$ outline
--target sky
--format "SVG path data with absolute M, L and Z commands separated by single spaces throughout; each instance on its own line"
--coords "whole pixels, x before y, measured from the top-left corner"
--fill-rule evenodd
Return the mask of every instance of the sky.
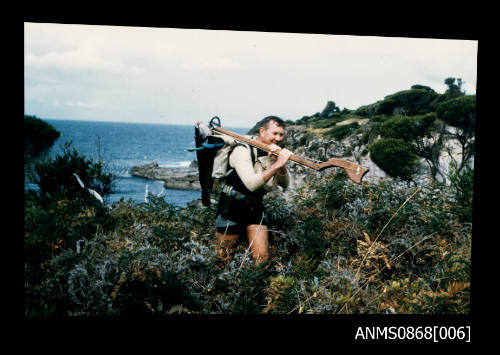
M 217 30 L 34 23 L 24 23 L 24 76 L 25 114 L 47 119 L 57 119 L 175 124 L 192 124 L 198 121 L 208 122 L 213 116 L 219 116 L 224 127 L 251 127 L 264 116 L 275 115 L 287 120 L 295 120 L 323 111 L 328 101 L 334 101 L 339 108 L 356 109 L 417 84 L 429 86 L 440 94 L 448 88 L 443 82 L 448 77 L 461 78 L 466 94 L 476 94 L 478 41 L 472 40 L 365 36 Z

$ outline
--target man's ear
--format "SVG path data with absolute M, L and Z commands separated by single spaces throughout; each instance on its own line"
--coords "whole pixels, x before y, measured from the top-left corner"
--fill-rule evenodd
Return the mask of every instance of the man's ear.
M 264 127 L 260 127 L 259 130 L 259 135 L 262 135 L 264 133 L 265 129 Z

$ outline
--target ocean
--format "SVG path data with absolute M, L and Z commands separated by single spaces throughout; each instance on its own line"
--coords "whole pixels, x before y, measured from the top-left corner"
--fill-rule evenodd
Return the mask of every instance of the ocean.
M 161 124 L 65 120 L 43 119 L 61 133 L 49 152 L 49 157 L 54 157 L 62 152 L 62 148 L 65 142 L 71 142 L 73 147 L 82 155 L 88 158 L 96 158 L 100 156 L 106 163 L 112 173 L 116 175 L 113 193 L 105 196 L 104 200 L 109 203 L 119 201 L 122 197 L 126 200 L 131 199 L 137 202 L 144 202 L 146 184 L 149 191 L 157 195 L 163 190 L 163 182 L 150 180 L 131 176 L 129 172 L 133 166 L 146 164 L 156 161 L 160 167 L 188 167 L 192 161 L 196 159 L 196 153 L 185 150 L 195 147 L 194 132 L 194 125 L 179 125 Z M 201 197 L 201 191 L 164 189 L 162 195 L 167 202 L 180 207 L 185 207 L 188 203 Z M 244 134 L 251 128 L 243 128 L 225 127 L 237 133 Z

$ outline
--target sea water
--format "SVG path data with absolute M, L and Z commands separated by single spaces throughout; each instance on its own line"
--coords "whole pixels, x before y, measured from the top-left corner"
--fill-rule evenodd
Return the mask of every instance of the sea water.
M 185 207 L 188 203 L 201 197 L 201 191 L 164 189 L 162 181 L 155 181 L 131 176 L 129 172 L 133 166 L 146 164 L 156 161 L 160 167 L 189 167 L 192 161 L 196 160 L 196 153 L 186 149 L 195 147 L 194 130 L 194 125 L 181 125 L 161 124 L 89 121 L 43 119 L 61 133 L 49 152 L 49 157 L 54 157 L 61 154 L 65 142 L 71 142 L 71 147 L 76 149 L 83 157 L 96 159 L 99 157 L 103 159 L 109 171 L 116 176 L 113 193 L 104 197 L 106 202 L 111 203 L 124 199 L 132 199 L 137 202 L 144 202 L 146 190 L 157 195 L 161 193 L 167 202 L 180 207 Z M 249 128 L 242 128 L 226 127 L 235 132 L 241 134 L 248 132 Z

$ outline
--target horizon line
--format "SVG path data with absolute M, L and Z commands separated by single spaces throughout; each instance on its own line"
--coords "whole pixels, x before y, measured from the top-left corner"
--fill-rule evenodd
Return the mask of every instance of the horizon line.
M 39 119 L 43 120 L 66 121 L 74 121 L 87 122 L 110 123 L 121 123 L 142 124 L 163 125 L 186 126 L 190 126 L 195 124 L 177 123 L 170 123 L 156 122 L 130 121 L 112 121 L 104 120 L 86 119 L 64 118 L 49 118 L 39 117 L 35 115 L 27 115 L 29 116 L 33 116 Z M 249 129 L 253 127 L 248 126 L 228 125 L 226 127 L 242 128 Z

